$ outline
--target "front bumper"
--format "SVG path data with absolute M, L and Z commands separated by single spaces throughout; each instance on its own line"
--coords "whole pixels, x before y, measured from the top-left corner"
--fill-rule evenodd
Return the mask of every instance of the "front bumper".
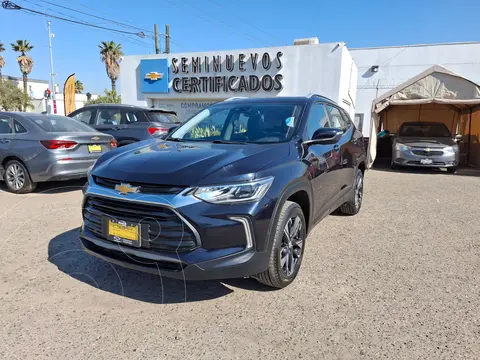
M 92 184 L 92 178 L 84 190 L 84 207 L 83 211 L 84 221 L 80 235 L 82 246 L 86 252 L 110 262 L 128 268 L 179 279 L 194 280 L 222 279 L 253 276 L 267 269 L 269 259 L 266 239 L 275 204 L 271 199 L 265 197 L 258 203 L 227 205 L 214 205 L 206 203 L 182 192 L 176 195 L 133 194 L 121 195 L 115 190 Z M 129 203 L 136 207 L 144 205 L 150 211 L 157 206 L 175 211 L 195 236 L 197 240 L 196 245 L 189 248 L 166 248 L 146 242 L 140 247 L 134 247 L 107 240 L 102 232 L 92 227 L 89 215 L 91 199 L 114 201 L 122 206 Z M 166 230 L 167 225 L 161 227 Z M 158 241 L 162 241 L 161 234 Z
M 429 153 L 414 148 L 407 150 L 403 151 L 394 149 L 392 153 L 392 162 L 397 165 L 405 166 L 420 167 L 429 167 L 433 168 L 446 167 L 456 167 L 459 163 L 459 152 L 452 154 L 450 153 L 446 154 L 444 153 L 440 154 L 441 151 L 437 150 L 433 150 Z

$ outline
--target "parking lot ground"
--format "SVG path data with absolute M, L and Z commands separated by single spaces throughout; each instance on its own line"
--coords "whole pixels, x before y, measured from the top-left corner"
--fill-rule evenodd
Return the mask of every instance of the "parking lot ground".
M 452 175 L 425 171 L 394 172 L 374 170 L 367 173 L 363 210 L 355 217 L 329 216 L 310 233 L 300 275 L 292 285 L 282 290 L 271 291 L 250 279 L 186 283 L 119 268 L 81 252 L 77 236 L 81 220 L 81 182 L 44 185 L 32 195 L 14 195 L 0 190 L 0 358 L 5 359 L 253 359 L 303 358 L 310 359 L 480 359 L 480 177 Z

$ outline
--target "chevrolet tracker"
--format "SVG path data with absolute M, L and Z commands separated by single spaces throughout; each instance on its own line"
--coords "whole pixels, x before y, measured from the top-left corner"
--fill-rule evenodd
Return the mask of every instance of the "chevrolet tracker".
M 164 140 L 153 139 L 116 149 L 103 155 L 92 168 L 84 192 L 81 242 L 86 252 L 121 266 L 183 280 L 198 280 L 252 277 L 269 286 L 279 288 L 289 285 L 297 276 L 308 241 L 307 235 L 320 220 L 334 211 L 348 215 L 355 215 L 361 209 L 366 156 L 362 134 L 355 128 L 346 111 L 329 99 L 316 95 L 305 97 L 281 97 L 262 99 L 232 99 L 209 106 L 170 133 Z

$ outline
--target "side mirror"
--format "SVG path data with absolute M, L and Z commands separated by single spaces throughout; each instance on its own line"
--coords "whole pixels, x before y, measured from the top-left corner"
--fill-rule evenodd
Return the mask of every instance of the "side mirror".
M 461 142 L 463 139 L 463 135 L 458 134 L 456 135 L 455 136 L 455 141 L 457 142 Z
M 313 135 L 311 140 L 304 141 L 303 144 L 307 146 L 315 144 L 320 144 L 324 145 L 337 143 L 341 138 L 344 133 L 342 129 L 338 128 L 321 128 L 316 130 Z

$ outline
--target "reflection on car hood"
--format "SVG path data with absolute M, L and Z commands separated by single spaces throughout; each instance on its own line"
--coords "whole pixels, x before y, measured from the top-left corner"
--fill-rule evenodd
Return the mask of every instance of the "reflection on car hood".
M 142 182 L 156 184 L 187 186 L 206 184 L 223 183 L 231 181 L 241 181 L 251 179 L 253 173 L 275 161 L 288 156 L 290 151 L 288 143 L 272 144 L 215 144 L 208 142 L 176 142 L 159 140 L 128 145 L 122 153 L 122 148 L 118 149 L 116 155 L 107 159 L 94 169 L 93 175 L 128 182 Z
M 456 145 L 456 143 L 454 139 L 446 137 L 397 137 L 396 142 L 408 145 L 414 147 L 442 147 Z

